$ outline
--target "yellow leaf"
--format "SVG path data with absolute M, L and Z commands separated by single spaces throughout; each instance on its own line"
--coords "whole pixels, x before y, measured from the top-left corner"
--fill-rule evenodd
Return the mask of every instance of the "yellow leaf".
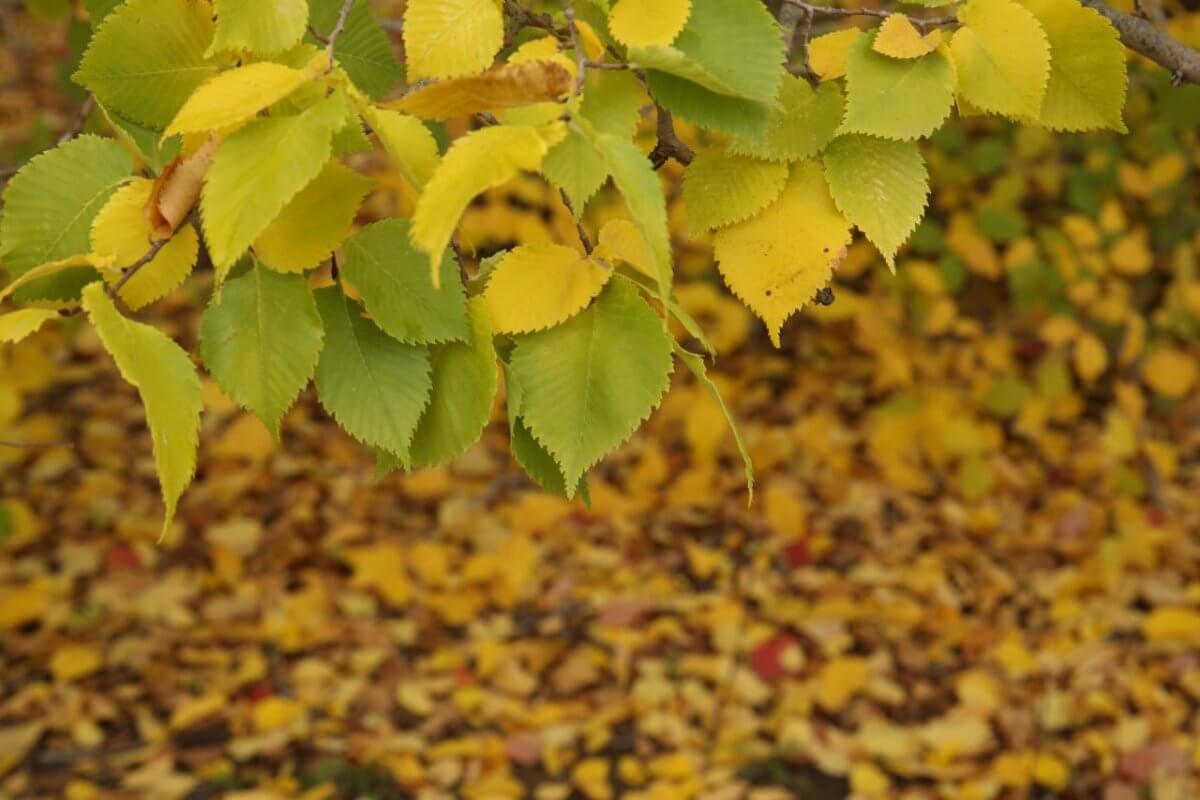
M 812 68 L 823 82 L 845 76 L 847 67 L 849 52 L 854 44 L 863 32 L 857 28 L 849 27 L 813 38 L 809 46 L 809 61 Z
M 1109 250 L 1109 258 L 1114 269 L 1121 274 L 1133 276 L 1144 274 L 1149 271 L 1153 263 L 1153 256 L 1150 250 L 1147 238 L 1147 231 L 1143 228 L 1139 228 L 1125 234 L 1112 244 Z
M 486 111 L 493 112 L 537 102 L 558 100 L 569 92 L 572 84 L 571 73 L 560 63 L 549 59 L 504 65 L 478 76 L 465 77 L 431 84 L 414 90 L 397 100 L 390 103 L 385 107 L 428 119 L 439 120 Z
M 850 225 L 833 205 L 820 163 L 808 161 L 795 164 L 782 194 L 766 209 L 751 219 L 720 230 L 714 234 L 714 249 L 719 268 L 731 290 L 766 323 L 771 340 L 778 348 L 782 324 L 830 281 L 834 265 L 851 241 Z
M 488 68 L 503 44 L 504 26 L 500 8 L 491 0 L 409 0 L 405 11 L 403 32 L 409 81 L 430 78 L 449 78 L 478 73 Z
M 1188 393 L 1196 383 L 1197 373 L 1196 360 L 1185 352 L 1169 347 L 1158 349 L 1143 365 L 1143 377 L 1147 385 L 1157 393 L 1166 397 L 1179 398 Z
M 384 150 L 414 191 L 419 192 L 435 171 L 441 159 L 436 141 L 431 132 L 417 118 L 397 112 L 368 106 L 364 113 L 365 118 L 379 139 Z
M 1100 376 L 1107 369 L 1109 361 L 1108 353 L 1103 343 L 1096 335 L 1089 333 L 1084 333 L 1074 342 L 1073 359 L 1076 372 L 1086 382 L 1090 383 Z
M 560 121 L 544 126 L 495 126 L 474 131 L 455 141 L 428 182 L 418 202 L 413 221 L 411 236 L 414 245 L 430 255 L 431 272 L 435 286 L 440 286 L 439 266 L 444 252 L 463 212 L 473 197 L 486 189 L 498 186 L 512 179 L 522 170 L 537 170 L 547 150 L 565 136 L 566 128 Z
M 58 312 L 50 309 L 30 308 L 23 308 L 10 313 L 0 315 L 0 342 L 17 343 L 39 330 L 46 322 L 59 316 Z
M 1050 73 L 1050 48 L 1045 32 L 1033 14 L 1013 0 L 969 0 L 957 13 L 962 26 L 953 35 L 950 46 L 958 80 L 959 92 L 970 105 L 981 110 L 1016 118 L 1038 118 Z
M 869 665 L 863 658 L 849 657 L 831 659 L 824 665 L 818 677 L 818 704 L 832 712 L 840 711 L 853 695 L 865 688 L 871 675 Z
M 24 760 L 29 751 L 38 743 L 46 729 L 47 723 L 41 719 L 31 722 L 0 729 L 0 777 L 5 775 Z
M 230 128 L 250 120 L 263 110 L 286 97 L 312 77 L 310 70 L 302 71 L 271 62 L 262 62 L 240 67 L 218 74 L 199 87 L 188 99 L 164 132 L 162 136 Z
M 598 244 L 594 252 L 599 257 L 608 260 L 624 261 L 651 279 L 656 279 L 654 266 L 644 240 L 635 225 L 628 220 L 619 218 L 608 221 L 600 231 Z
M 663 46 L 670 45 L 683 29 L 691 10 L 691 0 L 619 0 L 612 8 L 609 18 L 609 31 L 615 39 L 628 47 Z
M 406 561 L 403 551 L 395 544 L 385 543 L 377 545 L 349 548 L 342 555 L 349 564 L 353 572 L 350 584 L 356 588 L 375 589 L 386 600 L 396 606 L 404 606 L 412 593 L 405 567 Z
M 559 324 L 585 308 L 607 283 L 612 275 L 612 269 L 604 266 L 595 258 L 582 255 L 572 248 L 555 244 L 520 246 L 503 257 L 489 277 L 482 299 L 497 333 L 526 333 L 547 328 Z
M 0 590 L 0 629 L 12 629 L 40 619 L 46 614 L 49 604 L 49 581 L 44 578 L 35 578 L 26 583 L 14 586 L 7 586 Z
M 371 188 L 371 181 L 337 161 L 330 161 L 316 178 L 296 195 L 254 243 L 255 252 L 264 265 L 276 271 L 286 273 L 301 272 L 316 266 L 326 259 L 349 234 L 361 202 Z
M 1070 771 L 1068 766 L 1058 757 L 1048 753 L 1042 753 L 1037 756 L 1033 770 L 1033 777 L 1035 782 L 1056 791 L 1061 791 L 1067 788 L 1070 781 Z
M 95 253 L 111 258 L 118 267 L 126 267 L 135 263 L 148 252 L 153 234 L 152 223 L 144 212 L 154 187 L 154 181 L 147 179 L 135 179 L 115 193 L 94 220 L 91 232 L 92 249 Z M 195 266 L 199 251 L 199 241 L 194 225 L 185 225 L 161 248 L 152 261 L 142 267 L 120 290 L 120 297 L 131 309 L 137 310 L 161 298 L 181 285 Z M 120 277 L 114 273 L 105 276 L 110 285 Z
M 302 704 L 294 700 L 288 698 L 273 696 L 264 699 L 255 704 L 252 713 L 252 718 L 255 729 L 260 732 L 274 731 L 288 727 L 305 716 L 306 710 Z
M 213 691 L 197 697 L 190 697 L 184 700 L 172 710 L 168 725 L 172 730 L 179 730 L 187 728 L 202 720 L 220 713 L 229 707 L 229 699 L 222 693 Z
M 941 42 L 941 32 L 936 28 L 924 37 L 904 14 L 893 14 L 886 18 L 880 27 L 872 45 L 874 51 L 889 57 L 899 59 L 915 59 L 932 52 Z
M 51 657 L 49 665 L 51 672 L 56 680 L 63 682 L 68 682 L 91 675 L 102 666 L 103 660 L 100 652 L 95 648 L 88 645 L 77 644 L 63 646 L 56 650 Z
M 1173 642 L 1200 643 L 1200 611 L 1191 608 L 1173 607 L 1160 607 L 1151 612 L 1143 621 L 1143 634 L 1150 642 Z
M 856 797 L 863 797 L 867 798 L 887 796 L 891 786 L 889 779 L 879 768 L 869 763 L 857 763 L 850 771 L 850 783 Z

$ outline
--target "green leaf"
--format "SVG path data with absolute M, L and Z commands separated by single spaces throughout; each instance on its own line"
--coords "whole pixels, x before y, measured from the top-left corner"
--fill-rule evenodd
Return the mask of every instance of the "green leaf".
M 108 297 L 103 282 L 94 282 L 83 290 L 83 305 L 102 342 L 111 355 L 125 380 L 137 388 L 144 404 L 152 439 L 154 456 L 166 509 L 162 533 L 166 533 L 174 517 L 178 500 L 194 475 L 203 402 L 199 378 L 187 353 L 173 341 L 155 328 L 131 320 L 123 316 Z
M 617 189 L 621 193 L 631 218 L 637 227 L 647 251 L 652 259 L 661 297 L 664 301 L 669 295 L 672 282 L 671 248 L 665 200 L 659 178 L 646 156 L 630 141 L 608 134 L 597 134 L 582 125 L 581 129 L 589 136 L 594 147 L 601 155 Z
M 860 229 L 879 250 L 894 271 L 896 251 L 908 238 L 923 216 L 928 196 L 928 173 L 916 142 L 900 142 L 854 134 L 838 137 L 826 149 L 823 159 L 831 194 L 838 208 L 849 221 Z
M 128 180 L 133 166 L 131 158 L 116 141 L 84 134 L 34 158 L 11 179 L 4 193 L 3 215 L 0 219 L 0 260 L 11 278 L 17 278 L 37 266 L 90 252 L 90 230 L 95 217 L 119 187 Z M 18 301 L 75 299 L 85 284 L 97 278 L 94 268 L 71 268 L 18 289 L 15 296 Z
M 201 205 L 206 241 L 220 280 L 254 241 L 308 183 L 319 175 L 331 155 L 331 136 L 344 122 L 347 110 L 344 99 L 334 95 L 298 115 L 260 119 L 247 125 L 223 141 L 217 150 L 205 180 Z
M 608 452 L 627 438 L 658 404 L 668 385 L 672 367 L 671 342 L 660 320 L 635 289 L 624 282 L 612 282 L 589 309 L 556 328 L 519 338 L 511 356 L 511 368 L 521 388 L 520 413 L 536 440 L 553 455 L 561 469 L 571 497 L 581 476 Z
M 465 294 L 454 257 L 448 250 L 444 252 L 440 265 L 441 289 L 435 289 L 429 272 L 427 256 L 412 246 L 409 234 L 411 226 L 407 220 L 389 219 L 372 224 L 351 237 L 344 244 L 345 259 L 344 275 L 361 294 L 367 309 L 377 325 L 393 338 L 408 344 L 426 344 L 469 340 L 471 329 L 467 314 Z
M 472 329 L 471 343 L 454 343 L 438 345 L 432 348 L 432 392 L 429 404 L 419 422 L 409 453 L 409 459 L 413 468 L 445 464 L 461 455 L 478 440 L 489 419 L 498 381 L 497 358 L 490 324 L 481 299 L 471 301 L 470 313 Z
M 839 132 L 866 134 L 894 140 L 910 140 L 928 136 L 945 122 L 953 105 L 953 69 L 947 58 L 939 49 L 916 59 L 897 59 L 875 52 L 872 48 L 875 38 L 874 33 L 857 38 L 851 47 L 847 63 L 846 116 Z
M 84 0 L 84 4 L 93 27 L 97 25 L 123 2 L 123 0 Z
M 101 112 L 118 137 L 126 142 L 149 169 L 156 174 L 160 173 L 164 167 L 181 152 L 181 139 L 177 136 L 168 137 L 164 140 L 158 132 L 145 127 L 123 117 L 98 103 Z
M 514 458 L 526 473 L 542 488 L 552 493 L 567 496 L 566 485 L 560 468 L 552 456 L 533 436 L 520 416 L 520 386 L 509 365 L 504 363 L 507 407 L 510 430 L 510 450 Z M 580 478 L 576 488 L 586 502 L 590 504 L 587 491 L 587 477 L 585 472 Z
M 647 60 L 646 66 L 698 83 L 713 92 L 769 104 L 774 102 L 784 70 L 785 55 L 779 25 L 759 0 L 693 0 L 690 14 L 684 28 L 669 48 L 631 48 L 630 57 L 636 61 Z M 666 50 L 673 50 L 685 58 L 667 56 Z
M 335 58 L 355 85 L 373 99 L 379 99 L 388 93 L 394 85 L 404 77 L 404 71 L 397 60 L 390 39 L 371 11 L 367 0 L 355 0 L 344 27 L 335 44 Z M 328 36 L 334 26 L 342 5 L 342 0 L 310 0 L 310 25 L 318 32 Z
M 652 70 L 646 70 L 647 84 L 655 100 L 679 118 L 703 128 L 752 141 L 761 141 L 766 132 L 770 108 L 762 103 L 717 93 L 677 76 Z
M 587 75 L 579 112 L 597 131 L 629 140 L 635 135 L 640 115 L 640 108 L 645 95 L 636 77 L 629 73 L 620 71 L 590 70 Z M 565 139 L 547 152 L 542 164 L 542 172 L 551 183 L 566 192 L 571 202 L 577 219 L 582 215 L 587 203 L 601 187 L 608 176 L 605 166 L 590 143 L 578 132 L 570 131 Z
M 822 83 L 815 91 L 805 79 L 785 74 L 780 91 L 778 106 L 770 111 L 763 140 L 736 138 L 729 145 L 730 153 L 752 156 L 774 161 L 794 161 L 805 160 L 817 154 L 832 140 L 844 114 L 844 100 L 840 83 L 832 81 Z
M 778 94 L 785 56 L 779 27 L 764 5 L 756 0 L 694 0 L 689 18 L 683 30 L 669 47 L 630 48 L 630 58 L 646 67 L 647 84 L 656 100 L 679 117 L 700 126 L 732 135 L 753 139 L 760 139 L 766 125 L 768 110 Z
M 229 281 L 214 297 L 200 324 L 200 352 L 205 365 L 223 391 L 240 405 L 256 414 L 277 438 L 281 420 L 314 373 L 322 347 L 323 327 L 308 280 L 300 275 L 279 275 L 256 262 L 248 270 Z
M 743 462 L 745 479 L 749 496 L 748 504 L 753 502 L 754 480 L 754 469 L 750 455 L 732 415 L 715 383 L 709 378 L 703 357 L 685 349 L 676 343 L 674 347 L 678 356 L 715 401 L 726 419 L 738 450 Z
M 1038 122 L 1053 130 L 1080 131 L 1109 128 L 1122 133 L 1128 132 L 1122 117 L 1127 85 L 1127 57 L 1116 30 L 1097 10 L 1083 7 L 1075 0 L 1023 0 L 1023 4 L 1041 23 L 1050 44 L 1050 75 Z
M 330 287 L 316 291 L 316 300 L 325 331 L 325 342 L 314 378 L 321 404 L 351 436 L 363 443 L 396 454 L 407 454 L 414 432 L 431 392 L 430 355 L 427 347 L 407 345 L 392 339 L 362 315 L 362 308 L 344 296 L 338 287 Z
M 207 55 L 228 51 L 248 51 L 261 55 L 272 55 L 283 51 L 300 42 L 306 30 L 309 14 L 307 0 L 281 0 L 250 2 L 243 0 L 214 0 L 216 15 L 216 33 Z
M 102 104 L 126 118 L 155 129 L 161 129 L 168 124 L 194 90 L 217 72 L 217 65 L 204 57 L 214 31 L 209 5 L 191 0 L 128 0 L 104 19 L 94 36 L 73 79 L 91 90 Z

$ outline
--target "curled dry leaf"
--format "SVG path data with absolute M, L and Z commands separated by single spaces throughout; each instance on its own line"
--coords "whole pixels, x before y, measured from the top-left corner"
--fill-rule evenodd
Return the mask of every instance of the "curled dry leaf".
M 144 212 L 158 238 L 170 238 L 195 206 L 199 198 L 204 177 L 212 161 L 221 138 L 213 134 L 191 155 L 177 157 L 166 166 L 156 180 Z

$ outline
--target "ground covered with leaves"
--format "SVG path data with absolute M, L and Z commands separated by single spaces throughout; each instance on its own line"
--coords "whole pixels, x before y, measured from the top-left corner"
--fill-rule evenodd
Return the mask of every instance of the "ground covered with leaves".
M 856 246 L 838 271 L 832 306 L 807 310 L 773 350 L 761 327 L 719 283 L 708 243 L 686 244 L 685 209 L 673 204 L 682 303 L 701 321 L 720 354 L 715 370 L 756 462 L 757 490 L 749 507 L 734 443 L 706 392 L 683 373 L 644 431 L 592 473 L 590 508 L 536 490 L 509 460 L 502 404 L 478 447 L 449 468 L 379 477 L 369 454 L 333 428 L 309 394 L 286 419 L 282 443 L 207 383 L 200 472 L 167 539 L 157 542 L 161 509 L 141 406 L 84 325 L 51 331 L 0 355 L 0 439 L 60 447 L 0 447 L 0 796 L 36 798 L 619 798 L 1180 798 L 1200 797 L 1200 425 L 1196 336 L 1200 331 L 1199 93 L 1138 70 L 1130 97 L 1130 136 L 1060 137 L 1004 125 L 958 126 L 934 138 L 932 212 L 892 275 L 868 247 Z M 542 183 L 525 178 L 490 194 L 464 220 L 464 246 L 482 255 L 504 243 L 576 240 L 566 209 Z M 71 124 L 70 104 L 28 90 L 55 80 L 9 59 L 3 108 L 59 108 L 4 152 L 17 153 Z M 192 352 L 205 278 L 198 277 L 152 318 Z M 403 211 L 406 200 L 381 164 L 376 210 Z M 622 212 L 601 200 L 589 226 Z

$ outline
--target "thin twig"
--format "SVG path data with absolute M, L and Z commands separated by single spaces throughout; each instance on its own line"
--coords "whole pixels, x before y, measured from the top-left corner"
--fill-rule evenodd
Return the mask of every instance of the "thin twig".
M 120 291 L 141 269 L 152 261 L 171 239 L 166 237 L 153 242 L 147 252 L 132 264 L 124 268 L 120 277 L 108 290 L 109 298 L 115 298 Z
M 344 30 L 351 8 L 356 0 L 344 0 L 335 25 L 328 38 L 328 42 L 327 46 L 329 59 L 329 63 L 325 74 L 332 72 L 335 62 L 335 55 L 334 51 L 337 39 Z
M 466 259 L 463 253 L 456 233 L 451 238 L 450 243 L 451 247 L 459 266 L 460 278 L 465 286 L 470 280 L 466 263 Z
M 660 105 L 656 105 L 657 115 L 657 143 L 649 156 L 653 166 L 657 170 L 672 158 L 685 166 L 691 163 L 694 157 L 694 152 L 683 142 L 678 137 L 674 128 L 672 115 Z
M 812 16 L 841 17 L 869 16 L 883 19 L 899 13 L 880 9 L 860 8 L 845 8 L 814 5 L 802 0 L 782 0 L 786 4 L 797 6 L 807 11 Z M 930 28 L 957 24 L 959 19 L 955 16 L 923 19 L 914 17 L 907 17 L 911 23 L 923 32 Z
M 88 94 L 78 112 L 75 120 L 72 126 L 59 137 L 56 144 L 61 145 L 74 138 L 80 135 L 88 120 L 95 106 L 95 100 L 94 95 Z
M 797 48 L 800 60 L 800 69 L 804 78 L 815 87 L 819 82 L 819 77 L 813 69 L 810 58 L 810 44 L 812 33 L 813 14 L 805 9 L 799 25 L 799 34 Z
M 567 209 L 575 223 L 578 236 L 583 247 L 586 253 L 590 255 L 593 251 L 593 245 L 583 225 L 581 217 L 576 217 L 575 210 L 571 201 L 565 190 L 560 189 L 560 195 L 563 203 Z
M 611 62 L 603 61 L 585 60 L 584 64 L 587 69 L 610 70 L 634 70 L 635 68 L 629 64 L 624 62 Z
M 571 41 L 575 54 L 577 72 L 573 89 L 571 95 L 572 99 L 580 94 L 583 88 L 586 75 L 586 57 L 581 45 L 576 22 L 575 11 L 571 0 L 563 0 L 564 12 Z

